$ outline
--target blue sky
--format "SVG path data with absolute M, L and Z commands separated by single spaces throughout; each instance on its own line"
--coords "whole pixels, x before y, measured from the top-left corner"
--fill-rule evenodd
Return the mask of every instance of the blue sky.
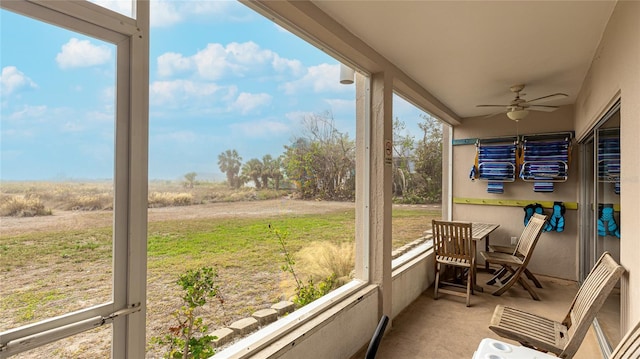
M 283 147 L 302 132 L 301 121 L 305 115 L 330 111 L 340 131 L 355 135 L 355 85 L 339 85 L 339 62 L 236 1 L 152 1 L 151 7 L 149 175 L 151 179 L 180 179 L 185 173 L 196 171 L 201 179 L 224 179 L 217 167 L 217 155 L 228 149 L 236 149 L 245 161 L 268 154 L 275 157 L 283 153 Z M 0 180 L 102 179 L 113 177 L 115 66 L 116 46 L 108 43 L 1 10 L 1 65 Z M 420 111 L 398 98 L 394 103 L 394 116 L 406 122 L 411 134 L 416 135 Z M 127 2 L 104 3 L 126 14 L 119 6 Z

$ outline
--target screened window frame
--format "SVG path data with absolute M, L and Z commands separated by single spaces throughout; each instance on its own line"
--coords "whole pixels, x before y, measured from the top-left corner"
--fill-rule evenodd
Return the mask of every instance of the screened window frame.
M 112 357 L 144 357 L 145 348 L 147 183 L 148 135 L 149 3 L 145 1 L 136 2 L 136 19 L 132 19 L 92 3 L 72 1 L 33 1 L 17 0 L 0 2 L 0 7 L 9 11 L 114 44 L 116 48 L 116 84 L 114 158 L 113 276 L 111 301 L 5 331 L 0 333 L 0 359 L 112 322 Z

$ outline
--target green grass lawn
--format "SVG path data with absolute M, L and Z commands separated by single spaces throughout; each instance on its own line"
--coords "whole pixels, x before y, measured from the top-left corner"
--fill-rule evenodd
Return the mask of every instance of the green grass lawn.
M 243 298 L 244 303 L 230 303 L 226 309 L 228 315 L 239 316 L 267 301 L 275 301 L 283 295 L 283 284 L 288 278 L 281 268 L 284 263 L 283 253 L 278 239 L 269 228 L 270 224 L 279 230 L 288 232 L 286 249 L 294 254 L 316 242 L 353 243 L 355 235 L 355 210 L 341 210 L 324 214 L 279 216 L 272 218 L 220 218 L 175 220 L 148 223 L 148 294 L 150 315 L 166 316 L 168 303 L 175 294 L 175 278 L 187 270 L 207 266 L 217 267 L 229 298 Z M 3 293 L 0 304 L 3 314 L 0 320 L 0 327 L 10 328 L 108 301 L 111 295 L 112 251 L 112 229 L 107 227 L 53 232 L 37 232 L 26 235 L 4 236 L 0 237 L 0 274 L 3 280 Z M 417 238 L 429 227 L 432 219 L 440 216 L 440 212 L 423 209 L 393 208 L 393 247 L 396 248 Z
M 355 234 L 355 220 L 353 211 L 340 211 L 333 213 L 270 218 L 199 219 L 152 222 L 148 228 L 148 257 L 150 269 L 161 268 L 174 263 L 189 267 L 211 262 L 222 266 L 235 265 L 240 261 L 259 266 L 279 259 L 281 251 L 278 241 L 268 228 L 269 224 L 289 233 L 288 244 L 290 252 L 295 252 L 313 241 L 329 241 L 339 243 L 353 241 Z M 7 272 L 27 264 L 48 266 L 70 261 L 76 263 L 89 262 L 111 258 L 112 228 L 108 228 L 32 233 L 28 235 L 4 236 L 0 239 L 1 270 Z M 418 209 L 393 209 L 393 247 L 396 248 L 419 237 L 424 230 L 430 227 L 431 218 L 440 217 L 440 212 Z

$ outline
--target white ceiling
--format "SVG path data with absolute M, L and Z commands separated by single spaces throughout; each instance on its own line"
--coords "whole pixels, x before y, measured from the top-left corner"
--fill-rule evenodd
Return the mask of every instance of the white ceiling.
M 315 5 L 415 80 L 461 118 L 484 115 L 494 112 L 490 109 L 477 108 L 476 104 L 507 104 L 515 97 L 509 90 L 510 86 L 521 83 L 526 84 L 524 99 L 531 99 L 558 92 L 570 94 L 568 98 L 546 102 L 545 105 L 558 105 L 573 104 L 595 53 L 605 27 L 615 5 L 615 1 L 359 1 L 313 1 Z

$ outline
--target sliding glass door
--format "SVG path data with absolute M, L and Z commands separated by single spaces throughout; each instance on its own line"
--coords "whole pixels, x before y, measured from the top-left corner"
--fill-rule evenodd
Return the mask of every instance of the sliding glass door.
M 620 197 L 621 193 L 620 182 L 620 105 L 618 101 L 605 115 L 587 139 L 581 142 L 581 162 L 583 182 L 581 204 L 581 218 L 583 225 L 581 231 L 581 270 L 580 275 L 581 281 L 585 278 L 599 257 L 607 250 L 619 263 L 620 259 Z M 599 314 L 595 323 L 597 333 L 605 354 L 620 341 L 620 294 L 619 286 L 613 290 Z

